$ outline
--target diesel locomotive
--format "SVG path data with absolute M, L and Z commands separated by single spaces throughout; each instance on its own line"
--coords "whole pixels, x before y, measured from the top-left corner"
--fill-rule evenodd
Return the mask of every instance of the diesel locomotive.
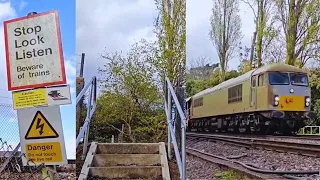
M 218 85 L 204 90 L 191 97 L 187 98 L 186 102 L 187 112 L 187 131 L 233 132 L 238 133 L 253 133 L 272 134 L 276 133 L 287 134 L 294 134 L 305 125 L 304 120 L 310 118 L 315 115 L 310 111 L 311 99 L 311 94 L 308 79 L 307 72 L 299 68 L 285 64 L 277 63 L 273 63 L 250 71 L 238 77 L 225 81 Z

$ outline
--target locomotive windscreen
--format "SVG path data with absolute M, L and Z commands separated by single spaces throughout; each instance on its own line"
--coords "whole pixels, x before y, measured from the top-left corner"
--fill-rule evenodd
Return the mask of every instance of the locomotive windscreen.
M 304 86 L 308 86 L 308 78 L 306 74 L 296 73 L 290 73 L 290 78 L 292 86 L 293 85 Z
M 288 73 L 276 72 L 269 72 L 269 81 L 270 85 L 289 85 L 289 77 Z

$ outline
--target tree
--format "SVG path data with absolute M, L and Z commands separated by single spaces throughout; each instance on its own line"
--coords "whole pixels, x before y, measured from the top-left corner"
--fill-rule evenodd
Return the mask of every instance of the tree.
M 320 125 L 320 80 L 319 82 L 320 74 L 320 68 L 318 67 L 313 68 L 309 69 L 309 78 L 308 76 L 309 83 L 311 90 L 311 110 L 316 114 L 317 118 L 312 120 L 310 124 L 316 125 Z
M 97 124 L 104 124 L 123 134 L 132 142 L 136 142 L 137 136 L 139 140 L 145 136 L 152 138 L 153 136 L 146 135 L 147 132 L 152 132 L 162 134 L 159 130 L 164 130 L 158 127 L 163 124 L 161 123 L 165 118 L 162 106 L 162 101 L 157 85 L 154 80 L 155 69 L 152 64 L 148 63 L 149 59 L 153 57 L 153 52 L 148 50 L 142 43 L 137 43 L 132 46 L 127 55 L 124 55 L 120 52 L 116 52 L 111 54 L 107 53 L 100 56 L 107 61 L 103 68 L 99 68 L 99 72 L 104 76 L 100 80 L 103 90 L 104 90 L 102 96 L 98 99 L 98 104 L 94 119 Z M 118 126 L 122 124 L 126 125 L 124 131 Z
M 245 3 L 252 9 L 254 16 L 254 21 L 256 25 L 256 29 L 254 35 L 256 39 L 255 45 L 256 57 L 256 61 L 257 67 L 261 67 L 262 66 L 263 54 L 267 55 L 267 54 L 263 52 L 269 47 L 271 43 L 274 39 L 277 36 L 276 31 L 273 26 L 274 22 L 270 17 L 272 5 L 272 0 L 241 0 Z
M 287 0 L 289 1 L 281 0 L 274 0 L 279 15 L 275 15 L 276 19 L 281 23 L 285 36 L 286 42 L 286 50 L 287 54 L 286 59 L 286 63 L 292 65 L 298 65 L 299 67 L 303 67 L 309 59 L 319 59 L 320 35 L 320 24 L 319 22 L 320 18 L 319 14 L 320 14 L 320 0 Z
M 239 14 L 238 16 L 239 8 L 238 10 L 239 5 L 238 0 L 213 0 L 214 4 L 212 9 L 211 24 L 211 29 L 209 33 L 210 38 L 217 51 L 220 63 L 221 75 L 221 81 L 225 81 L 225 73 L 227 69 L 228 61 L 233 58 L 239 43 L 242 37 L 241 32 L 241 20 Z
M 155 0 L 156 4 L 159 14 L 155 22 L 155 31 L 158 39 L 159 49 L 157 53 L 158 59 L 153 59 L 155 60 L 153 64 L 155 64 L 163 79 L 166 75 L 174 85 L 177 81 L 179 70 L 179 65 L 183 68 L 182 72 L 185 72 L 186 60 L 186 0 L 173 0 L 175 1 L 167 0 Z

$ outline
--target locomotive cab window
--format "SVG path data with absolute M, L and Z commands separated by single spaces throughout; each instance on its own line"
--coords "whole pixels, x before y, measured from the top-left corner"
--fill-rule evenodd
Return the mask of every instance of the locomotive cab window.
M 301 86 L 308 86 L 308 78 L 306 74 L 296 73 L 290 73 L 290 80 L 292 85 Z
M 259 86 L 264 86 L 264 74 L 260 74 L 258 77 L 258 86 L 261 87 Z
M 237 102 L 241 102 L 242 100 L 242 84 L 229 88 L 228 89 L 228 104 Z
M 252 76 L 251 82 L 251 86 L 254 87 L 256 87 L 256 76 Z
M 282 72 L 269 72 L 269 81 L 270 85 L 289 85 L 289 78 L 288 73 Z

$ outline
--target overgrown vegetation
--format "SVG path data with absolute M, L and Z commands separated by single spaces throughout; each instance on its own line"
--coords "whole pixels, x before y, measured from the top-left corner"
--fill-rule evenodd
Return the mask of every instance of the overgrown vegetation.
M 183 68 L 182 73 L 184 70 L 186 61 L 185 56 L 186 33 L 185 26 L 185 12 L 186 4 L 185 0 L 175 0 L 174 2 L 165 0 L 155 0 L 156 7 L 159 13 L 155 21 L 155 32 L 158 40 L 154 42 L 149 42 L 143 39 L 132 45 L 126 54 L 121 51 L 115 52 L 103 52 L 100 57 L 105 61 L 105 65 L 98 70 L 102 77 L 99 81 L 102 90 L 97 102 L 97 107 L 90 128 L 90 139 L 95 141 L 104 142 L 110 142 L 111 136 L 114 135 L 115 141 L 126 142 L 154 142 L 165 141 L 167 130 L 167 123 L 163 103 L 163 91 L 164 77 L 168 77 L 175 86 L 179 71 L 179 66 Z
M 227 170 L 222 172 L 217 173 L 214 175 L 217 179 L 222 180 L 231 180 L 238 179 L 239 177 L 237 173 L 235 171 L 231 170 Z

